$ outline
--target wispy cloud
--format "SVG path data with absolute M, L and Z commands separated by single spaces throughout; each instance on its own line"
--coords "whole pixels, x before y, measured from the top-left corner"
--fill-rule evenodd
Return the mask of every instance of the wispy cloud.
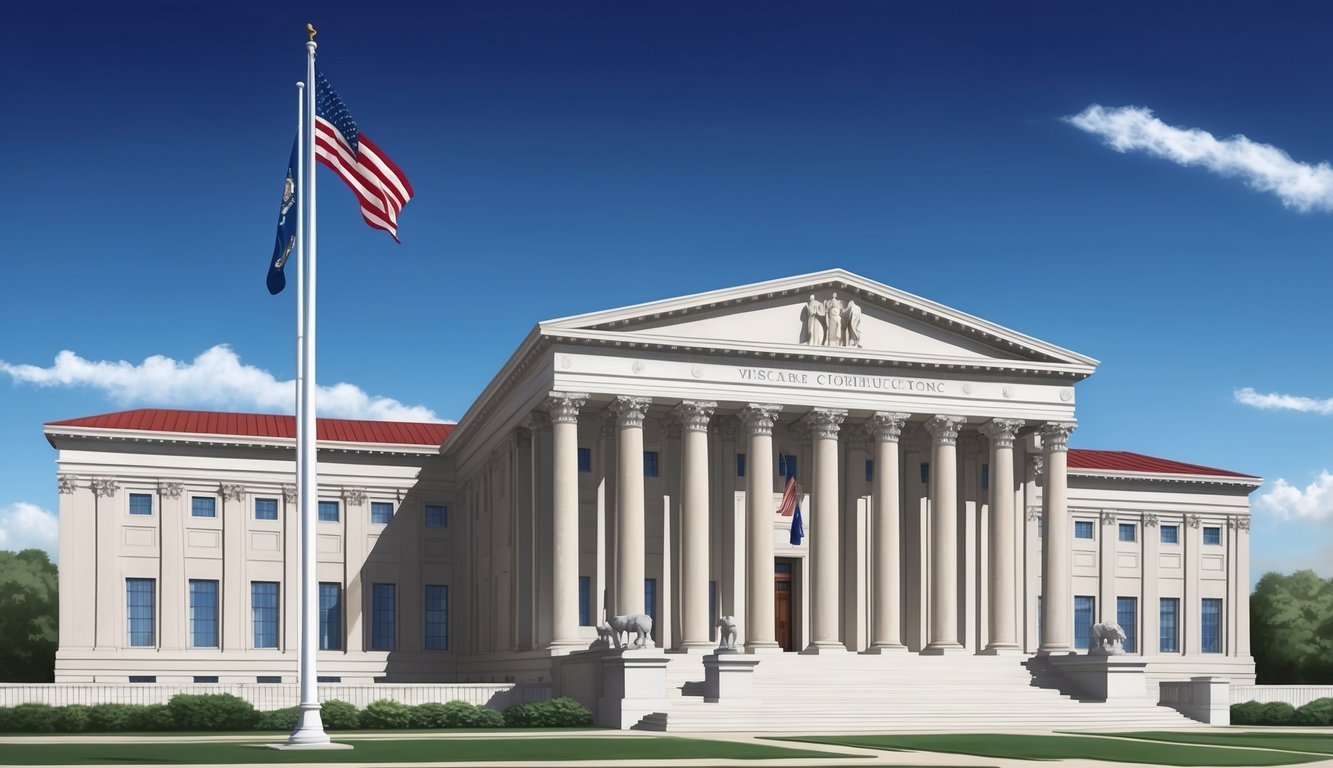
M 1317 479 L 1302 489 L 1289 484 L 1285 479 L 1280 478 L 1276 480 L 1271 489 L 1256 498 L 1255 507 L 1260 510 L 1268 512 L 1281 519 L 1288 520 L 1324 520 L 1333 519 L 1333 475 L 1323 469 Z
M 1221 139 L 1204 130 L 1171 126 L 1156 118 L 1150 109 L 1134 106 L 1109 108 L 1094 104 L 1077 114 L 1063 119 L 1071 125 L 1102 138 L 1107 145 L 1119 152 L 1140 151 L 1185 166 L 1201 166 L 1220 175 L 1240 178 L 1253 188 L 1277 195 L 1285 205 L 1303 212 L 1312 210 L 1333 211 L 1333 169 L 1326 161 L 1313 165 L 1296 161 L 1280 148 L 1252 141 L 1241 134 Z
M 85 388 L 100 390 L 116 404 L 256 410 L 289 413 L 294 410 L 295 380 L 279 380 L 267 371 L 244 363 L 228 345 L 216 345 L 187 362 L 155 354 L 137 365 L 126 361 L 90 361 L 69 350 L 60 351 L 50 367 L 8 363 L 0 359 L 0 371 L 10 376 L 14 382 L 42 387 Z M 320 416 L 375 420 L 440 421 L 433 411 L 421 405 L 408 406 L 392 398 L 370 395 L 353 384 L 339 383 L 318 388 L 317 396 Z
M 0 508 L 0 550 L 20 551 L 24 549 L 33 548 L 45 550 L 54 561 L 57 557 L 58 529 L 57 515 L 31 503 L 18 502 Z
M 1234 392 L 1234 398 L 1239 403 L 1266 410 L 1291 410 L 1316 413 L 1326 415 L 1333 414 L 1333 398 L 1320 399 L 1277 393 L 1259 393 L 1251 387 L 1245 387 Z

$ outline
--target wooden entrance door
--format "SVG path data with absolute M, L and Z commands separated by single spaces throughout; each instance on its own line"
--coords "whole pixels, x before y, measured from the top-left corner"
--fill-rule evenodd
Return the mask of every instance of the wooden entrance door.
M 776 641 L 785 653 L 793 650 L 792 603 L 792 567 L 790 562 L 776 562 L 775 567 L 775 627 Z

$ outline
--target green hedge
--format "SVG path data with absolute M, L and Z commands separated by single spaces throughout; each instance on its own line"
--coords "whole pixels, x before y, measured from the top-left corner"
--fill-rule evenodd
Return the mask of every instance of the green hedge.
M 230 694 L 196 695 L 175 695 L 167 705 L 134 705 L 116 704 L 52 706 L 36 703 L 0 709 L 0 732 L 41 733 L 201 731 L 291 731 L 295 726 L 299 710 L 294 707 L 264 712 L 256 711 L 248 702 Z M 458 701 L 412 706 L 380 699 L 361 711 L 347 701 L 329 700 L 323 704 L 321 715 L 326 730 L 423 728 L 428 729 L 525 727 L 532 728 L 591 727 L 592 713 L 573 699 L 560 698 L 547 701 L 517 705 L 503 712 Z M 1324 708 L 1319 716 L 1333 718 L 1333 699 L 1321 699 Z
M 1275 702 L 1261 703 L 1254 700 L 1231 706 L 1231 724 L 1236 725 L 1292 726 L 1333 726 L 1333 698 L 1319 698 L 1298 708 L 1283 702 Z

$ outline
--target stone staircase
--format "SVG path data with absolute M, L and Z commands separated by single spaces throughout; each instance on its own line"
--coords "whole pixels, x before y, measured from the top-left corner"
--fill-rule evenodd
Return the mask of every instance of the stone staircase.
M 651 713 L 634 726 L 638 730 L 684 732 L 731 731 L 780 732 L 1005 731 L 1045 729 L 1085 730 L 1172 729 L 1207 727 L 1145 697 L 1141 702 L 1111 704 L 1079 699 L 1059 692 L 1060 676 L 1025 656 L 923 656 L 906 652 L 877 656 L 843 653 L 818 655 L 780 654 L 762 655 L 754 676 L 754 701 L 707 703 L 703 702 L 703 657 L 672 654 L 666 671 L 668 711 Z

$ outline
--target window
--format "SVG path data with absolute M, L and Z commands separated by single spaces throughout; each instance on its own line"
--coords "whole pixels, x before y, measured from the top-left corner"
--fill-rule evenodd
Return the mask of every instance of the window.
M 1136 531 L 1136 525 L 1132 523 L 1120 523 L 1118 526 L 1118 538 L 1120 542 L 1134 542 L 1137 540 Z
M 340 676 L 317 676 L 317 683 L 322 684 L 337 684 L 342 682 Z
M 1036 519 L 1037 537 L 1042 539 L 1044 536 L 1044 516 L 1038 516 Z
M 281 676 L 256 676 L 256 683 L 261 684 L 281 684 L 282 680 Z
M 778 473 L 780 477 L 795 477 L 797 472 L 797 457 L 794 455 L 782 455 L 780 454 L 778 458 Z
M 375 583 L 372 587 L 372 633 L 371 650 L 391 651 L 396 649 L 396 584 Z
M 644 477 L 657 477 L 659 473 L 659 456 L 658 452 L 652 451 L 646 451 L 643 453 Z
M 189 584 L 189 601 L 191 646 L 198 648 L 218 648 L 218 582 L 214 580 L 204 580 L 190 579 Z
M 386 502 L 371 502 L 371 524 L 387 525 L 391 520 L 393 516 L 393 504 Z
M 152 515 L 152 497 L 148 494 L 137 494 L 131 493 L 129 496 L 129 514 L 134 515 Z
M 1117 622 L 1124 631 L 1126 638 L 1123 644 L 1123 648 L 1126 653 L 1137 653 L 1137 597 L 1117 597 Z
M 425 650 L 448 650 L 448 587 L 441 585 L 432 586 L 425 586 Z
M 587 473 L 591 472 L 591 450 L 588 448 L 577 448 L 577 460 L 578 472 L 583 473 Z
M 218 683 L 218 676 L 211 676 L 197 675 L 193 677 L 193 683 L 198 684 L 214 684 Z
M 736 475 L 739 477 L 745 477 L 746 473 L 746 453 L 736 453 Z
M 252 582 L 252 610 L 253 642 L 255 648 L 278 648 L 278 604 L 279 586 L 277 582 Z
M 1095 598 L 1091 596 L 1074 596 L 1074 646 L 1078 649 L 1088 649 L 1090 644 L 1091 627 L 1094 622 L 1095 610 Z
M 337 583 L 320 582 L 319 587 L 319 650 L 341 650 L 341 608 L 340 601 L 341 585 Z
M 1220 527 L 1214 526 L 1205 526 L 1203 529 L 1203 544 L 1208 545 L 1221 545 L 1221 538 Z
M 1201 653 L 1223 653 L 1222 626 L 1222 599 L 1204 598 L 1202 602 L 1200 634 L 1201 646 Z
M 578 590 L 579 622 L 580 626 L 591 626 L 590 583 L 590 577 L 586 576 L 580 576 Z
M 1178 632 L 1179 598 L 1162 598 L 1160 602 L 1159 625 L 1159 653 L 1178 653 Z
M 157 679 L 156 675 L 131 675 L 127 677 L 129 683 L 156 683 Z
M 216 517 L 216 498 L 212 497 L 196 497 L 191 497 L 191 516 L 211 518 Z
M 321 522 L 339 522 L 340 518 L 340 510 L 338 501 L 324 501 L 322 500 L 318 502 L 318 520 Z
M 153 647 L 155 643 L 155 579 L 145 578 L 126 578 L 128 641 L 129 647 Z
M 989 464 L 984 462 L 981 466 L 981 486 L 982 490 L 989 490 L 990 480 Z
M 256 498 L 254 509 L 256 520 L 278 520 L 278 507 L 277 500 L 272 498 Z
M 1160 539 L 1161 543 L 1170 544 L 1177 544 L 1179 539 L 1178 534 L 1180 528 L 1176 525 L 1162 525 L 1160 529 Z
M 448 524 L 448 508 L 444 506 L 430 505 L 426 505 L 425 510 L 426 528 L 445 528 Z
M 930 472 L 929 471 L 930 466 L 928 462 L 922 462 L 920 465 L 920 479 L 922 483 L 929 483 Z
M 657 621 L 656 601 L 657 587 L 657 580 L 654 578 L 646 578 L 644 586 L 644 611 L 653 621 L 653 633 L 656 633 Z
M 1074 521 L 1074 535 L 1076 539 L 1094 539 L 1095 533 L 1095 527 L 1093 522 L 1089 521 Z

